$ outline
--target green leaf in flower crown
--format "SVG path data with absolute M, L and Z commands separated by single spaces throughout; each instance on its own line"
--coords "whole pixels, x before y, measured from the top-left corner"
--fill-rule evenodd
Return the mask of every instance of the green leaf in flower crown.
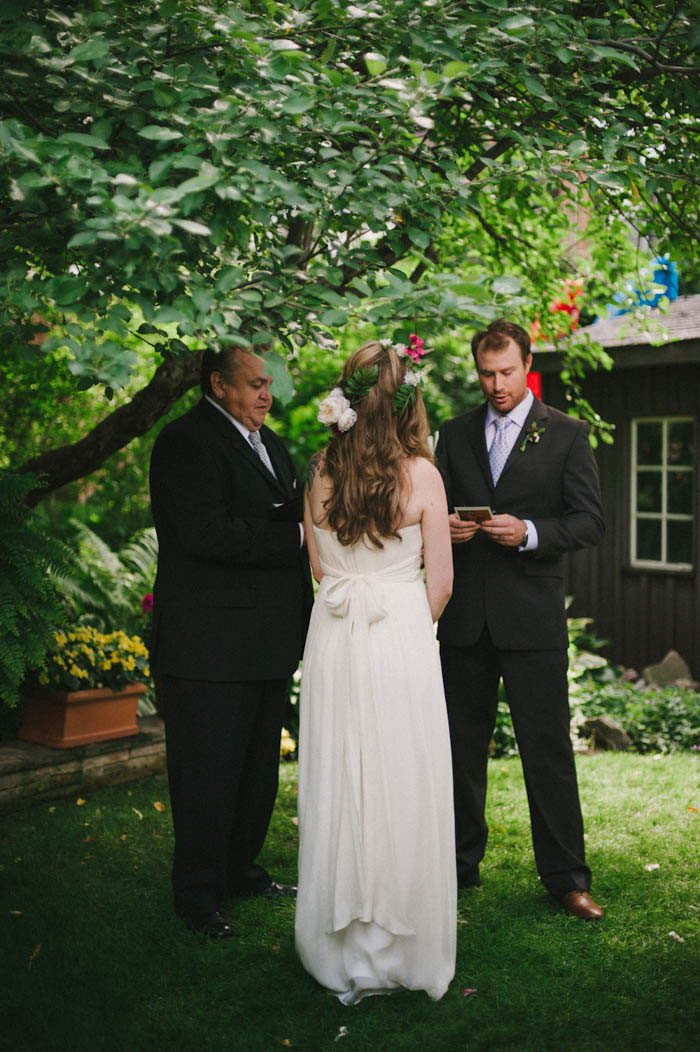
M 357 370 L 350 375 L 344 386 L 344 390 L 349 401 L 354 404 L 362 400 L 368 393 L 371 388 L 376 385 L 378 378 L 378 366 L 376 365 L 369 370 Z

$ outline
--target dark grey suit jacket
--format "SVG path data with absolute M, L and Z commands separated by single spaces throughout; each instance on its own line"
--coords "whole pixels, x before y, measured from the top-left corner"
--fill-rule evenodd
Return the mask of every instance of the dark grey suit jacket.
M 276 473 L 276 480 L 237 429 L 204 398 L 196 407 L 164 428 L 153 446 L 150 475 L 152 509 L 159 542 L 158 572 L 154 592 L 154 620 L 152 662 L 157 673 L 195 680 L 242 681 L 285 678 L 294 671 L 300 658 L 313 597 L 306 549 L 300 547 L 299 521 L 302 515 L 302 493 L 290 455 L 281 440 L 266 426 L 260 430 Z
M 489 505 L 496 514 L 509 514 L 534 522 L 540 544 L 535 552 L 522 552 L 496 544 L 480 532 L 469 542 L 453 546 L 455 575 L 452 597 L 439 622 L 439 639 L 448 645 L 463 646 L 474 645 L 486 624 L 499 650 L 564 649 L 568 642 L 565 608 L 563 553 L 597 544 L 605 532 L 597 468 L 588 440 L 588 425 L 535 400 L 495 488 L 492 480 L 485 438 L 486 404 L 443 424 L 435 457 L 446 487 L 450 512 L 457 505 Z M 540 441 L 521 446 L 530 423 L 536 422 L 540 432 Z

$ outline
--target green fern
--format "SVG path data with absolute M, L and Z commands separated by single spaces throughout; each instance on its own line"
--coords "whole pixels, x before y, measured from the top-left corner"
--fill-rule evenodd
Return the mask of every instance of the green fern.
M 83 523 L 71 520 L 77 557 L 70 569 L 56 574 L 54 581 L 65 602 L 70 618 L 98 627 L 103 631 L 124 630 L 129 635 L 144 635 L 145 623 L 140 604 L 145 593 L 152 592 L 156 571 L 158 548 L 155 530 L 151 528 L 142 530 L 119 552 L 113 551 L 96 533 Z
M 28 493 L 41 483 L 36 477 L 0 471 L 0 611 L 0 701 L 13 708 L 19 700 L 20 686 L 28 671 L 41 663 L 54 629 L 65 620 L 63 608 L 51 579 L 52 574 L 66 571 L 69 560 L 68 552 L 61 543 L 43 534 L 32 521 L 25 500 Z

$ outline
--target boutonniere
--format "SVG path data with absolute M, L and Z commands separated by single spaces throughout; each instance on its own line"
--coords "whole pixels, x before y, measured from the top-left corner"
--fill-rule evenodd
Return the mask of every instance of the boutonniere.
M 525 436 L 519 448 L 521 452 L 524 452 L 528 443 L 538 443 L 542 434 L 546 431 L 546 427 L 540 427 L 537 422 L 532 421 L 526 430 Z

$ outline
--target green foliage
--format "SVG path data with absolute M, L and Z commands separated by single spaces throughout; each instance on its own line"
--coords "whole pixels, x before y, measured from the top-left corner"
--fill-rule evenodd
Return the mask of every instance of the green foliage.
M 680 750 L 700 751 L 700 695 L 694 691 L 671 686 L 663 689 L 639 690 L 630 685 L 618 681 L 601 685 L 584 683 L 576 705 L 583 718 L 606 715 L 619 723 L 631 738 L 633 748 L 640 753 L 668 753 Z
M 115 551 L 93 530 L 83 523 L 74 520 L 70 524 L 72 531 L 71 545 L 74 551 L 74 560 L 70 571 L 56 576 L 54 580 L 66 607 L 71 621 L 90 625 L 103 631 L 121 630 L 130 635 L 147 635 L 147 622 L 141 608 L 141 599 L 153 590 L 158 552 L 155 530 L 150 527 L 139 532 L 119 551 Z
M 68 348 L 72 375 L 85 387 L 97 380 L 113 391 L 125 385 L 137 362 L 124 337 L 137 329 L 157 353 L 186 354 L 189 346 L 233 341 L 256 348 L 279 338 L 288 352 L 355 317 L 381 327 L 472 323 L 507 309 L 520 310 L 560 264 L 562 241 L 573 241 L 579 207 L 594 216 L 598 236 L 619 253 L 624 218 L 661 250 L 693 241 L 698 227 L 698 189 L 688 177 L 697 154 L 697 95 L 692 84 L 696 0 L 641 9 L 633 2 L 584 6 L 554 0 L 536 14 L 528 3 L 503 0 L 416 4 L 411 0 L 369 0 L 362 8 L 336 0 L 206 5 L 184 0 L 134 5 L 104 2 L 28 5 L 0 20 L 2 203 L 7 220 L 0 232 L 0 251 L 8 261 L 0 294 L 4 340 L 25 342 L 40 317 L 58 324 L 47 345 Z
M 352 406 L 366 397 L 372 387 L 376 385 L 378 378 L 378 366 L 375 365 L 371 370 L 357 370 L 349 376 L 345 384 L 345 393 Z
M 39 481 L 29 475 L 19 476 L 4 471 L 0 473 L 0 700 L 10 707 L 16 706 L 19 696 L 19 689 L 27 670 L 40 664 L 50 641 L 52 632 L 65 618 L 55 589 L 47 577 L 47 572 L 64 572 L 68 561 L 67 554 L 62 545 L 39 530 L 29 516 L 23 500 Z
M 633 749 L 640 753 L 667 753 L 680 750 L 700 752 L 700 694 L 691 690 L 672 687 L 662 689 L 640 690 L 621 681 L 607 660 L 595 651 L 606 645 L 605 641 L 598 638 L 590 631 L 591 618 L 569 618 L 569 689 L 572 714 L 572 738 L 577 741 L 581 724 L 589 717 L 608 716 L 623 727 L 631 739 Z M 504 690 L 501 684 L 494 740 L 493 755 L 497 757 L 518 755 L 517 745 Z

